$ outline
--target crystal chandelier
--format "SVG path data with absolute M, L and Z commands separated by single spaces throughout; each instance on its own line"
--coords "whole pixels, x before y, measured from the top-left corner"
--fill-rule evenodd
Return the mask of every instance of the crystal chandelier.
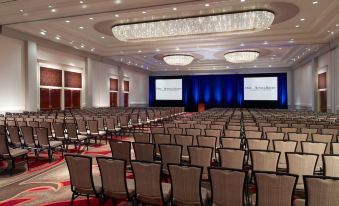
M 168 55 L 163 57 L 163 59 L 168 65 L 179 66 L 185 66 L 191 64 L 194 59 L 194 57 L 190 55 L 176 54 L 172 54 L 174 55 Z
M 251 62 L 257 59 L 258 58 L 260 53 L 256 51 L 233 51 L 235 52 L 231 52 L 224 54 L 226 61 L 233 63 L 244 63 Z
M 131 41 L 135 42 L 142 41 L 151 41 L 165 39 L 170 39 L 182 37 L 190 35 L 215 34 L 224 34 L 244 33 L 262 31 L 270 27 L 276 15 L 273 12 L 264 10 L 252 10 L 250 11 L 245 11 L 232 13 L 208 15 L 206 16 L 182 18 L 166 20 L 161 20 L 135 23 L 121 24 L 113 26 L 112 31 L 113 35 L 120 41 Z

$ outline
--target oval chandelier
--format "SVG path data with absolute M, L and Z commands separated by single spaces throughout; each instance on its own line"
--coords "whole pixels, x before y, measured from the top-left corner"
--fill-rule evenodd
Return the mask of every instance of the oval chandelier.
M 171 55 L 167 55 L 163 57 L 163 59 L 168 65 L 179 66 L 185 66 L 191 64 L 194 59 L 194 57 L 190 55 L 178 54 L 173 54 Z
M 262 31 L 271 26 L 276 15 L 271 11 L 265 10 L 250 10 L 248 11 L 242 11 L 229 13 L 213 14 L 208 15 L 174 19 L 156 20 L 141 22 L 121 24 L 114 25 L 112 28 L 112 32 L 115 38 L 121 41 L 129 41 L 133 42 L 146 41 L 153 41 L 158 40 L 179 38 L 191 35 L 200 35 L 221 34 L 223 35 L 239 33 L 246 33 Z
M 246 63 L 251 62 L 257 59 L 258 58 L 260 53 L 257 51 L 233 51 L 235 52 L 231 52 L 224 54 L 226 61 L 233 63 Z

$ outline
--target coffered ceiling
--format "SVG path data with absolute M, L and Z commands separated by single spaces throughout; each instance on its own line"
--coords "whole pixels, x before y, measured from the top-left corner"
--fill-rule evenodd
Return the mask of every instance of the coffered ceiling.
M 339 0 L 333 0 L 249 0 L 101 0 L 7 0 L 0 2 L 0 23 L 6 27 L 43 38 L 81 50 L 89 52 L 137 67 L 141 70 L 158 71 L 180 71 L 233 70 L 247 68 L 285 68 L 290 67 L 316 52 L 322 47 L 328 45 L 330 41 L 339 36 Z M 249 10 L 264 9 L 273 11 L 276 15 L 272 26 L 268 29 L 261 32 L 232 35 L 208 35 L 158 41 L 136 42 L 121 42 L 112 35 L 111 31 L 112 25 L 130 22 L 140 22 L 154 20 L 174 18 Z M 232 64 L 225 61 L 224 53 L 236 50 L 248 50 L 248 49 L 260 51 L 260 56 L 256 61 L 244 64 Z M 195 59 L 192 64 L 183 67 L 171 66 L 167 65 L 162 59 L 165 54 L 181 53 L 193 55 Z

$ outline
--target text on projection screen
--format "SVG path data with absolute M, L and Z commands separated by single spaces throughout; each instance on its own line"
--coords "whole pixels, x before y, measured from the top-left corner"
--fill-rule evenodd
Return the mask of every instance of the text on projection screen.
M 244 100 L 256 100 L 261 101 L 259 100 L 266 101 L 277 101 L 278 99 L 278 91 L 277 87 L 278 87 L 277 77 L 252 77 L 250 78 L 244 78 Z
M 156 100 L 182 100 L 182 79 L 157 79 L 155 83 L 156 89 Z

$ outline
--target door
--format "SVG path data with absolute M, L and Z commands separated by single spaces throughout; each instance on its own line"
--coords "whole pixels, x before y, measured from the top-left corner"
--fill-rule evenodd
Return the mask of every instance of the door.
M 319 98 L 320 108 L 320 112 L 327 112 L 327 91 L 319 91 Z
M 110 92 L 110 107 L 117 107 L 117 92 Z
M 129 93 L 124 93 L 124 107 L 128 107 L 129 105 Z

